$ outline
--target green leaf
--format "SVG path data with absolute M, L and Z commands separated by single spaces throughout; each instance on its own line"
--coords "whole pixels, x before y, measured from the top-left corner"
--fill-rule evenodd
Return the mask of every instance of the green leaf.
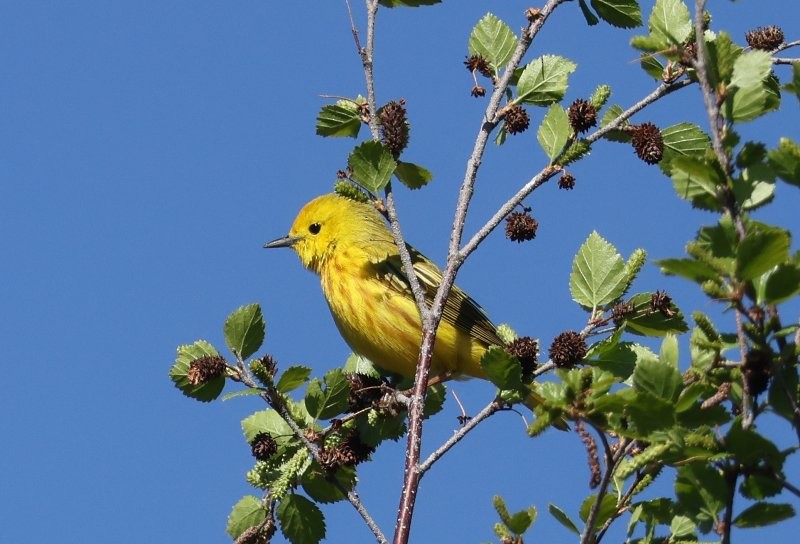
M 733 525 L 740 528 L 748 528 L 768 526 L 793 517 L 796 515 L 794 509 L 790 504 L 758 502 L 746 509 L 733 520 Z
M 666 45 L 682 45 L 689 37 L 692 30 L 692 20 L 688 9 L 682 0 L 657 0 L 648 21 L 648 25 L 651 36 L 661 41 Z
M 423 417 L 426 418 L 430 417 L 441 411 L 444 405 L 446 398 L 446 389 L 444 385 L 440 383 L 429 387 L 425 400 L 423 410 Z
M 238 501 L 234 506 L 228 518 L 226 531 L 231 538 L 236 539 L 249 528 L 259 525 L 266 517 L 267 512 L 261 500 L 256 497 L 251 495 L 247 495 Z
M 350 154 L 348 158 L 348 165 L 352 172 L 352 178 L 363 187 L 371 191 L 376 192 L 382 189 L 387 185 L 395 171 L 397 163 L 389 150 L 379 142 L 371 140 L 358 145 Z
M 763 163 L 755 163 L 741 169 L 741 176 L 735 180 L 733 187 L 733 191 L 737 201 L 743 210 L 753 210 L 770 202 L 774 198 L 775 184 L 775 173 L 769 166 Z
M 748 280 L 753 279 L 765 273 L 775 266 L 788 260 L 791 240 L 788 232 L 782 229 L 764 226 L 752 232 L 748 232 L 737 248 L 736 265 L 736 274 L 739 279 Z
M 764 291 L 763 302 L 769 304 L 778 304 L 790 299 L 800 293 L 800 267 L 792 263 L 780 263 L 775 270 L 771 272 L 767 278 Z
M 586 0 L 579 0 L 579 5 L 586 21 L 589 26 L 593 26 L 598 24 L 599 20 L 589 8 L 585 1 Z
M 736 58 L 733 65 L 733 74 L 729 85 L 741 88 L 753 87 L 759 85 L 768 77 L 772 70 L 772 56 L 769 52 L 760 50 L 751 50 L 743 53 Z
M 565 58 L 555 55 L 546 55 L 532 61 L 526 66 L 519 79 L 517 87 L 518 100 L 539 106 L 547 106 L 562 99 L 568 86 L 568 76 L 577 68 L 576 64 Z
M 780 493 L 783 489 L 782 483 L 772 475 L 769 476 L 756 473 L 746 475 L 740 487 L 740 492 L 747 498 L 760 500 L 774 496 Z
M 714 166 L 704 161 L 685 156 L 679 156 L 672 159 L 670 166 L 674 189 L 680 197 L 691 202 L 696 207 L 709 210 L 721 210 L 717 197 L 717 189 L 724 184 L 724 180 Z
M 282 500 L 276 510 L 276 514 L 283 534 L 292 544 L 315 544 L 321 541 L 325 536 L 325 524 L 323 514 L 315 504 L 303 496 L 291 493 Z
M 617 510 L 617 500 L 614 494 L 608 493 L 603 495 L 601 499 L 597 516 L 596 522 L 600 527 L 615 514 Z M 589 514 L 594 505 L 597 500 L 597 494 L 592 494 L 582 501 L 579 513 L 582 521 L 586 522 Z
M 490 346 L 483 355 L 480 362 L 481 367 L 486 374 L 488 379 L 497 386 L 500 390 L 506 390 L 519 388 L 522 384 L 522 370 L 519 361 L 514 357 L 510 355 L 498 346 Z
M 239 308 L 229 315 L 224 324 L 224 334 L 227 345 L 231 352 L 243 359 L 247 359 L 260 348 L 265 336 L 265 324 L 260 306 L 256 304 L 250 304 Z
M 777 472 L 782 469 L 784 456 L 775 444 L 751 428 L 746 429 L 742 427 L 741 421 L 737 419 L 726 434 L 724 442 L 727 451 L 735 455 L 737 462 L 746 466 L 759 464 L 763 462 L 768 467 Z
M 517 535 L 521 535 L 528 530 L 535 520 L 537 516 L 537 512 L 535 507 L 530 507 L 530 508 L 516 512 L 509 518 L 506 524 L 511 531 Z
M 192 385 L 187 377 L 191 362 L 202 357 L 219 355 L 216 349 L 208 342 L 200 340 L 190 345 L 182 345 L 177 348 L 177 356 L 169 374 L 175 385 L 184 395 L 203 402 L 208 402 L 217 398 L 224 388 L 225 384 L 225 375 L 223 375 L 198 385 Z
M 496 71 L 507 64 L 510 60 L 516 47 L 517 37 L 508 25 L 491 13 L 487 13 L 474 27 L 470 36 L 468 45 L 470 54 L 478 54 L 484 57 Z
M 769 163 L 777 175 L 786 182 L 800 187 L 800 146 L 795 142 L 789 138 L 781 137 L 777 148 L 769 151 L 768 156 Z
M 347 409 L 350 391 L 349 384 L 342 370 L 334 369 L 324 375 L 324 384 L 317 379 L 313 379 L 308 385 L 306 395 L 304 400 L 306 408 L 313 419 L 329 419 L 339 415 Z
M 664 142 L 664 154 L 662 160 L 658 163 L 663 172 L 669 176 L 672 170 L 671 163 L 675 158 L 684 156 L 698 160 L 703 160 L 707 151 L 710 147 L 710 137 L 698 126 L 691 123 L 681 123 L 668 127 L 661 131 Z
M 553 503 L 548 503 L 548 511 L 560 524 L 573 533 L 579 536 L 581 534 L 575 523 L 573 522 L 565 512 Z
M 746 87 L 732 87 L 725 101 L 722 111 L 726 118 L 736 123 L 751 121 L 780 106 L 780 92 L 778 80 L 772 74 L 765 82 Z
M 370 360 L 360 355 L 353 353 L 352 352 L 346 361 L 343 369 L 346 374 L 360 374 L 376 378 L 380 378 L 382 375 L 380 371 L 376 368 Z
M 673 403 L 643 391 L 638 391 L 631 399 L 627 399 L 624 411 L 628 418 L 630 424 L 619 431 L 624 434 L 641 439 L 650 440 L 651 435 L 672 429 L 676 424 L 676 415 L 675 408 Z
M 679 350 L 677 338 L 674 334 L 667 334 L 663 339 L 659 353 L 659 361 L 668 364 L 678 370 L 679 354 Z
M 573 299 L 586 309 L 593 310 L 603 306 L 613 301 L 623 293 L 626 286 L 626 278 L 624 262 L 615 247 L 601 237 L 597 232 L 593 231 L 579 250 L 574 260 L 570 277 L 570 289 Z
M 379 4 L 383 6 L 388 8 L 401 7 L 415 7 L 435 5 L 436 4 L 441 3 L 442 0 L 379 0 Z
M 416 164 L 402 161 L 397 161 L 397 165 L 394 174 L 402 183 L 410 189 L 417 189 L 423 187 L 432 180 L 433 176 L 431 172 L 424 168 Z
M 726 480 L 718 470 L 703 463 L 689 463 L 678 468 L 675 483 L 675 490 L 681 509 L 697 523 L 701 531 L 708 532 L 720 513 L 725 507 L 728 493 Z
M 243 390 L 231 392 L 224 395 L 221 398 L 222 401 L 226 401 L 237 397 L 257 395 L 262 393 L 265 391 L 260 388 L 248 388 Z
M 637 362 L 636 366 L 633 373 L 633 385 L 637 390 L 646 392 L 661 399 L 671 402 L 676 400 L 682 384 L 682 378 L 680 373 L 675 366 L 656 360 L 644 359 Z
M 311 368 L 297 365 L 288 367 L 281 375 L 275 387 L 282 393 L 287 393 L 296 389 L 305 383 L 308 379 L 312 371 Z
M 716 36 L 709 34 L 706 35 L 706 44 L 709 61 L 707 63 L 708 73 L 711 86 L 716 87 L 721 83 L 727 84 L 732 77 L 734 61 L 743 53 L 743 48 L 733 43 L 729 35 L 724 32 L 719 32 Z
M 661 268 L 661 272 L 668 275 L 676 275 L 700 283 L 706 280 L 716 278 L 718 275 L 715 270 L 705 263 L 692 258 L 684 259 L 668 259 L 656 260 L 655 264 Z
M 379 413 L 375 410 L 372 410 L 357 418 L 357 425 L 362 442 L 369 446 L 376 446 L 386 439 L 397 440 L 404 435 L 406 430 L 405 421 L 405 413 L 401 413 L 395 416 Z
M 362 123 L 357 105 L 354 101 L 346 100 L 340 100 L 337 103 L 323 106 L 320 111 L 317 117 L 316 134 L 325 137 L 357 137 Z
M 321 503 L 330 503 L 344 500 L 348 497 L 342 490 L 349 491 L 353 489 L 357 480 L 355 467 L 345 465 L 341 466 L 332 473 L 321 466 L 314 460 L 303 474 L 301 480 L 301 484 L 305 492 L 314 500 Z
M 666 314 L 659 311 L 652 311 L 649 306 L 653 293 L 639 293 L 630 298 L 628 302 L 634 306 L 635 313 L 626 319 L 626 330 L 632 333 L 647 336 L 663 336 L 669 333 L 682 333 L 688 331 L 688 327 L 680 310 L 676 305 L 671 304 Z
M 640 56 L 640 66 L 650 77 L 657 81 L 662 81 L 664 76 L 664 66 L 655 55 L 648 53 L 642 53 Z
M 540 144 L 551 161 L 557 156 L 566 144 L 571 132 L 571 128 L 567 112 L 558 104 L 553 104 L 548 110 L 543 119 L 538 131 L 537 138 Z
M 621 106 L 615 104 L 610 106 L 603 116 L 600 125 L 602 129 L 620 117 L 624 112 Z M 604 136 L 607 140 L 622 143 L 629 143 L 632 138 L 630 134 L 622 130 L 615 129 L 606 133 Z M 625 120 L 618 126 L 623 127 L 629 125 L 629 121 Z
M 637 0 L 591 0 L 591 4 L 601 18 L 613 26 L 621 28 L 633 28 L 641 25 L 642 21 L 640 8 Z
M 677 542 L 689 537 L 694 537 L 696 528 L 695 524 L 687 516 L 675 516 L 670 523 L 670 533 L 671 535 L 670 540 L 674 540 Z
M 292 430 L 279 414 L 274 409 L 266 409 L 254 413 L 243 420 L 241 424 L 247 442 L 250 443 L 254 440 L 256 436 L 262 433 L 268 433 L 280 443 L 284 443 L 292 437 Z

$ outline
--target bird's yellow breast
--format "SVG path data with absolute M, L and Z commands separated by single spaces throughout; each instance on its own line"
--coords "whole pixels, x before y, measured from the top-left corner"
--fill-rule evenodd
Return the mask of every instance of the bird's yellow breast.
M 409 291 L 400 291 L 381 274 L 380 268 L 359 254 L 357 248 L 339 250 L 320 271 L 322 289 L 340 333 L 351 348 L 385 370 L 405 376 L 414 376 L 421 340 L 421 321 L 416 304 Z M 431 368 L 432 376 L 449 372 L 476 377 L 485 377 L 478 362 L 488 346 L 443 319 L 437 331 Z

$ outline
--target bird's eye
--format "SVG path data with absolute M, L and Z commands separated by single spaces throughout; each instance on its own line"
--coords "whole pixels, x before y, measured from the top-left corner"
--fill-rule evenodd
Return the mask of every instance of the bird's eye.
M 315 235 L 319 233 L 321 229 L 321 224 L 319 223 L 314 223 L 309 226 L 309 232 L 313 235 Z

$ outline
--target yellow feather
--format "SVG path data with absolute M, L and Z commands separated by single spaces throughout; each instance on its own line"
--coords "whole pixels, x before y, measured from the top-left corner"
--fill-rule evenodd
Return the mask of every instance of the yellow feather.
M 315 198 L 300 210 L 286 238 L 270 243 L 267 247 L 291 246 L 298 254 L 304 266 L 320 275 L 323 292 L 340 333 L 351 348 L 385 370 L 405 376 L 414 376 L 421 339 L 421 320 L 392 235 L 383 218 L 374 207 L 332 194 Z M 477 303 L 458 287 L 454 287 L 446 303 L 434 347 L 431 370 L 433 375 L 448 373 L 483 378 L 479 360 L 491 344 L 502 345 L 495 327 Z M 441 270 L 420 253 L 409 246 L 415 271 L 425 291 L 426 299 L 431 302 L 441 280 Z

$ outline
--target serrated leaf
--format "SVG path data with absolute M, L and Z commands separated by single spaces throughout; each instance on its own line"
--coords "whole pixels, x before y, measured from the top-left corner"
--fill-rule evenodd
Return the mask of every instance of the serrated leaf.
M 762 50 L 751 50 L 743 53 L 736 58 L 733 65 L 733 73 L 729 85 L 744 88 L 760 85 L 772 71 L 772 59 L 770 53 Z
M 239 308 L 229 315 L 224 324 L 224 334 L 227 345 L 231 352 L 243 359 L 247 359 L 260 348 L 265 336 L 265 324 L 260 306 L 256 304 L 250 304 Z
M 676 275 L 699 283 L 708 279 L 713 279 L 718 276 L 717 272 L 707 264 L 692 258 L 686 258 L 684 259 L 668 259 L 656 260 L 655 264 L 661 268 L 662 273 L 670 275 Z
M 780 138 L 778 147 L 768 152 L 768 159 L 770 165 L 778 176 L 786 182 L 800 187 L 800 146 L 795 142 L 787 137 Z
M 521 535 L 527 531 L 535 521 L 537 514 L 535 507 L 531 507 L 527 509 L 519 511 L 513 514 L 506 522 L 507 527 L 514 533 L 518 535 Z
M 265 391 L 259 388 L 248 388 L 243 390 L 231 392 L 224 395 L 221 398 L 222 401 L 226 401 L 235 398 L 244 396 L 248 396 L 257 395 Z
M 734 526 L 742 528 L 748 528 L 768 526 L 793 517 L 796 515 L 794 509 L 790 504 L 758 502 L 741 512 L 733 521 Z
M 615 494 L 607 493 L 601 497 L 596 521 L 598 525 L 602 525 L 613 516 L 617 509 L 617 500 Z M 593 507 L 597 499 L 597 494 L 592 494 L 585 499 L 582 503 L 579 512 L 581 518 L 585 523 L 588 518 L 589 513 Z
M 313 369 L 303 366 L 298 365 L 288 367 L 281 375 L 275 387 L 284 394 L 296 389 L 305 383 L 308 379 Z
M 770 270 L 775 266 L 788 260 L 791 240 L 788 232 L 778 228 L 762 228 L 754 232 L 749 232 L 740 243 L 737 249 L 736 264 L 736 274 L 739 279 L 748 280 L 753 279 Z
M 657 0 L 648 21 L 649 30 L 652 36 L 657 39 L 662 40 L 665 44 L 680 45 L 686 41 L 690 35 L 692 30 L 692 20 L 688 9 L 682 0 Z
M 290 494 L 283 499 L 276 509 L 276 513 L 282 533 L 293 544 L 318 544 L 325 536 L 326 528 L 323 514 L 315 504 L 303 496 L 296 494 Z
M 571 129 L 567 112 L 558 104 L 553 104 L 548 110 L 543 119 L 537 134 L 537 139 L 548 157 L 552 161 L 557 156 L 567 142 L 570 135 Z
M 266 409 L 254 413 L 243 420 L 241 424 L 246 439 L 248 443 L 252 442 L 258 434 L 264 433 L 268 433 L 279 442 L 288 440 L 293 435 L 290 427 L 276 411 L 272 409 Z
M 301 479 L 301 484 L 305 492 L 314 500 L 321 503 L 330 503 L 345 500 L 348 496 L 341 490 L 348 491 L 353 489 L 357 480 L 355 466 L 342 465 L 332 473 L 321 467 L 315 460 L 304 472 Z
M 777 266 L 775 270 L 770 273 L 766 280 L 763 296 L 763 300 L 758 302 L 770 304 L 778 304 L 790 299 L 800 293 L 800 267 L 792 263 L 782 263 Z
M 352 179 L 368 190 L 376 192 L 382 189 L 387 185 L 395 171 L 397 163 L 389 150 L 379 142 L 371 140 L 358 145 L 350 154 L 348 158 L 348 165 L 352 172 Z
M 703 463 L 688 463 L 678 468 L 675 483 L 675 491 L 682 509 L 686 511 L 698 525 L 701 531 L 708 532 L 720 512 L 725 508 L 728 491 L 727 483 L 721 473 L 716 469 Z
M 360 355 L 352 353 L 348 356 L 343 369 L 346 374 L 360 374 L 376 378 L 380 378 L 382 374 L 374 365 L 370 360 Z
M 657 164 L 668 177 L 671 173 L 671 163 L 675 158 L 683 156 L 698 160 L 704 159 L 706 153 L 710 146 L 710 139 L 706 133 L 697 125 L 690 123 L 681 123 L 668 127 L 661 131 L 664 142 L 664 152 L 662 160 Z
M 702 160 L 695 159 L 688 156 L 677 156 L 670 162 L 671 176 L 676 193 L 682 198 L 689 201 L 696 207 L 709 210 L 721 210 L 717 197 L 717 191 L 725 182 L 716 168 Z
M 741 169 L 741 173 L 740 177 L 736 179 L 733 186 L 733 190 L 736 200 L 744 210 L 753 210 L 770 202 L 774 198 L 775 184 L 775 173 L 769 166 L 763 163 L 755 163 Z
M 599 19 L 595 15 L 589 8 L 585 1 L 586 0 L 579 0 L 579 5 L 581 10 L 588 25 L 591 26 L 597 25 L 599 23 Z
M 530 62 L 522 72 L 517 85 L 518 99 L 523 102 L 541 106 L 547 106 L 562 99 L 568 86 L 568 76 L 578 67 L 575 63 L 565 58 L 555 55 L 545 55 Z
M 470 54 L 478 54 L 484 57 L 492 66 L 496 70 L 506 65 L 510 60 L 516 47 L 517 37 L 508 25 L 491 13 L 487 13 L 473 28 L 468 43 Z
M 567 514 L 557 506 L 555 504 L 549 503 L 548 506 L 548 511 L 560 524 L 573 533 L 579 536 L 581 534 L 575 523 L 571 520 Z
M 349 383 L 341 369 L 334 369 L 325 374 L 323 383 L 316 379 L 312 380 L 308 385 L 306 395 L 304 400 L 306 408 L 313 419 L 329 419 L 339 415 L 347 409 L 350 391 Z
M 219 355 L 216 349 L 208 342 L 200 340 L 190 345 L 182 345 L 177 348 L 177 357 L 169 372 L 170 377 L 173 381 L 175 386 L 185 395 L 203 402 L 208 402 L 217 398 L 224 388 L 225 384 L 225 375 L 223 375 L 198 385 L 192 385 L 187 377 L 191 362 L 202 357 Z
M 637 362 L 636 366 L 633 373 L 633 384 L 636 389 L 650 394 L 666 401 L 671 402 L 676 400 L 682 384 L 681 374 L 675 366 L 658 360 L 644 359 Z
M 664 66 L 655 55 L 648 53 L 642 53 L 640 56 L 640 66 L 650 77 L 657 81 L 662 81 L 664 76 Z
M 228 518 L 226 531 L 232 539 L 236 539 L 245 531 L 250 528 L 258 525 L 266 518 L 267 512 L 261 500 L 256 497 L 251 495 L 247 495 L 238 501 L 234 506 Z
M 575 257 L 570 277 L 570 289 L 573 299 L 585 308 L 592 310 L 602 307 L 618 298 L 624 292 L 626 285 L 626 278 L 624 261 L 614 246 L 601 237 L 597 232 L 593 231 L 581 247 Z
M 640 8 L 637 0 L 591 0 L 591 4 L 601 18 L 613 26 L 620 28 L 633 28 L 641 25 L 642 21 Z
M 722 108 L 723 115 L 732 122 L 739 123 L 751 121 L 769 112 L 777 109 L 780 105 L 780 91 L 777 79 L 773 76 L 769 76 L 765 82 L 747 87 L 735 87 L 731 88 Z
M 397 165 L 394 174 L 402 183 L 410 189 L 417 189 L 423 187 L 432 180 L 433 176 L 431 172 L 424 168 L 416 164 L 402 161 L 397 161 Z
M 497 346 L 491 346 L 483 355 L 480 362 L 481 367 L 486 374 L 488 379 L 497 386 L 500 390 L 506 390 L 519 388 L 522 384 L 522 370 L 519 361 L 501 348 Z
M 423 417 L 428 418 L 442 410 L 446 399 L 446 387 L 442 383 L 429 387 L 425 400 L 423 410 Z
M 356 137 L 360 130 L 362 124 L 357 105 L 353 101 L 341 100 L 334 104 L 326 105 L 322 107 L 317 117 L 316 130 L 317 135 L 328 137 Z
M 650 310 L 651 293 L 639 293 L 630 298 L 628 302 L 635 308 L 634 314 L 626 319 L 626 330 L 632 333 L 647 336 L 663 336 L 670 333 L 682 333 L 688 331 L 688 326 L 680 309 L 673 302 L 667 310 L 666 314 L 659 311 Z
M 671 539 L 683 540 L 687 537 L 694 537 L 696 526 L 691 519 L 685 516 L 675 516 L 670 523 L 670 527 Z
M 603 116 L 600 125 L 601 129 L 605 127 L 622 115 L 624 111 L 621 106 L 614 104 L 609 107 Z M 632 138 L 630 134 L 624 131 L 615 128 L 604 135 L 607 140 L 622 143 L 629 143 Z M 620 127 L 625 127 L 630 123 L 626 120 L 620 124 Z

